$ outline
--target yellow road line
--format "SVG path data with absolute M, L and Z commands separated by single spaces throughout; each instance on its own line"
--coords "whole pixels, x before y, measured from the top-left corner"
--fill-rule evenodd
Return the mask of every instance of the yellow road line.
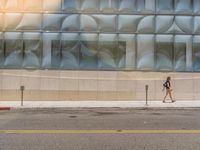
M 0 134 L 200 134 L 200 130 L 0 130 Z

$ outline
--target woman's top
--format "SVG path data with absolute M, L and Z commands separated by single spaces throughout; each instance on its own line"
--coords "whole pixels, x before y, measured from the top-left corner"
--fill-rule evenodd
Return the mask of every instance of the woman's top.
M 167 80 L 165 83 L 165 85 L 166 89 L 170 89 L 171 86 L 170 81 Z
M 167 80 L 163 85 L 166 89 L 170 89 L 171 85 L 169 80 Z

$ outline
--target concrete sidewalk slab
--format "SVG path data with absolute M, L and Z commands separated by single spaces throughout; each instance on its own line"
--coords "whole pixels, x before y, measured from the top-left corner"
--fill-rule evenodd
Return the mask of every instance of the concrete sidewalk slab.
M 90 108 L 95 107 L 112 107 L 131 108 L 175 108 L 200 108 L 200 101 L 177 101 L 174 103 L 168 102 L 164 103 L 161 101 L 149 101 L 147 106 L 145 101 L 25 101 L 23 106 L 21 106 L 21 102 L 19 101 L 0 101 L 0 108 L 52 108 L 75 107 L 86 107 Z

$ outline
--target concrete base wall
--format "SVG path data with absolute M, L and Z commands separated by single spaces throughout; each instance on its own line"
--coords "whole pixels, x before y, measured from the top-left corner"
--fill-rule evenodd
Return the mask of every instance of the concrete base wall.
M 63 71 L 41 70 L 34 71 L 22 70 L 0 70 L 0 101 L 17 101 L 21 99 L 20 88 L 21 85 L 25 85 L 24 98 L 25 101 L 90 101 L 124 101 L 145 100 L 145 85 L 148 84 L 149 86 L 149 100 L 157 100 L 161 101 L 166 93 L 162 92 L 163 84 L 167 76 L 171 76 L 172 78 L 173 95 L 174 99 L 179 100 L 200 100 L 200 73 L 173 73 L 151 72 L 140 72 L 106 71 Z

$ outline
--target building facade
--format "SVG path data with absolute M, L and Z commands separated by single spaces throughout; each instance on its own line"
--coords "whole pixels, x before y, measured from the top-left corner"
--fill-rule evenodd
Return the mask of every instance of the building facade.
M 177 82 L 177 88 L 182 86 L 180 81 L 185 80 L 188 82 L 190 92 L 184 96 L 187 99 L 196 99 L 198 91 L 198 73 L 200 70 L 200 0 L 0 0 L 0 64 L 2 80 L 2 99 L 13 100 L 18 94 L 18 87 L 23 84 L 27 87 L 27 100 L 78 100 L 94 100 L 98 99 L 103 100 L 122 100 L 143 99 L 144 92 L 143 88 L 146 83 L 151 85 L 152 100 L 161 98 L 157 92 L 166 76 L 171 74 Z M 7 85 L 12 79 L 15 84 Z M 179 95 L 185 95 L 180 90 Z M 54 96 L 48 97 L 53 93 Z M 8 98 L 7 95 L 13 96 Z M 36 95 L 40 96 L 33 98 Z

